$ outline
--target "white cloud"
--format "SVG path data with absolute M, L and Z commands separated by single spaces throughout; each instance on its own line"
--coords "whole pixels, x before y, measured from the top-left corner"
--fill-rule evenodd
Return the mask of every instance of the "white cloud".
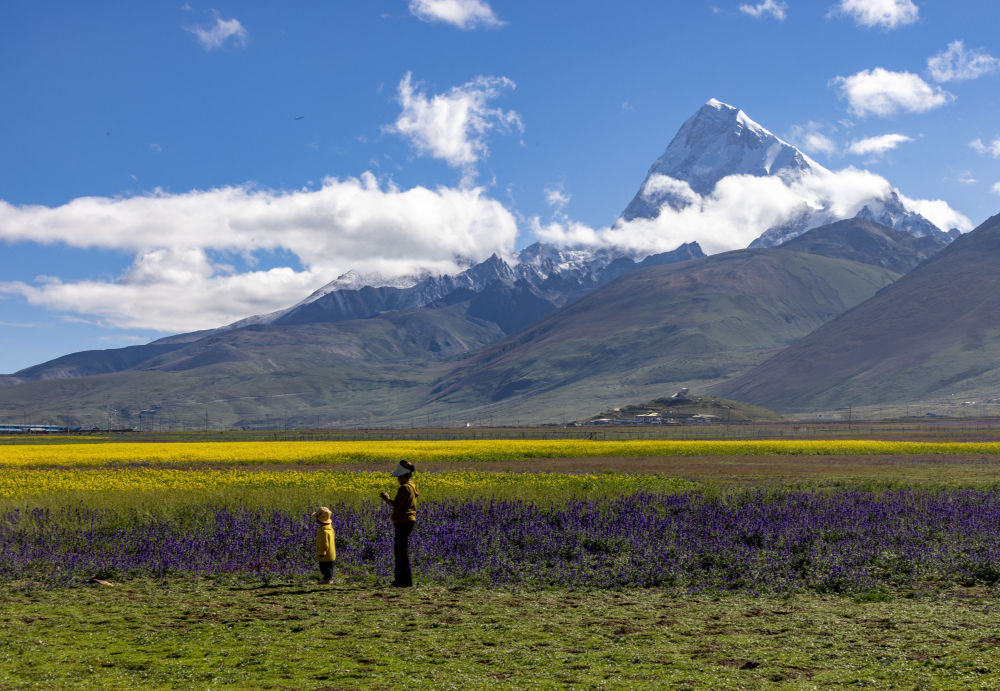
M 848 168 L 837 172 L 826 171 L 789 184 L 774 176 L 761 177 L 738 175 L 723 178 L 709 195 L 702 196 L 690 191 L 691 204 L 677 211 L 665 204 L 655 219 L 638 218 L 628 222 L 620 221 L 609 227 L 597 228 L 561 219 L 545 225 L 536 217 L 531 224 L 534 235 L 545 241 L 602 247 L 613 246 L 644 253 L 668 251 L 682 243 L 697 241 L 708 254 L 745 247 L 768 229 L 801 219 L 851 218 L 867 203 L 890 194 L 892 187 L 886 179 L 867 171 Z M 925 210 L 930 221 L 949 227 L 971 228 L 971 222 L 942 201 L 904 200 L 908 208 Z M 685 183 L 660 176 L 655 185 L 683 191 Z
M 946 230 L 956 228 L 962 231 L 972 230 L 973 224 L 968 217 L 955 210 L 944 200 L 921 200 L 911 199 L 899 193 L 901 201 L 908 210 L 918 213 L 941 229 Z
M 879 155 L 896 148 L 901 144 L 914 141 L 911 137 L 900 134 L 886 134 L 853 141 L 848 148 L 849 152 L 856 155 L 866 155 L 870 154 Z
M 193 34 L 205 50 L 211 50 L 221 48 L 228 40 L 232 39 L 232 43 L 238 46 L 245 46 L 249 38 L 248 32 L 236 18 L 225 20 L 215 11 L 215 23 L 208 26 L 193 26 L 184 28 Z
M 957 182 L 968 185 L 976 183 L 976 180 L 971 171 L 962 171 L 957 178 Z
M 832 82 L 840 88 L 841 95 L 848 100 L 852 112 L 859 116 L 874 114 L 885 117 L 901 111 L 910 112 L 924 112 L 943 105 L 953 100 L 954 96 L 939 87 L 929 85 L 917 75 L 907 72 L 892 72 L 879 67 L 871 70 L 865 70 L 848 77 L 836 77 Z
M 919 8 L 910 0 L 840 0 L 839 4 L 833 8 L 832 14 L 844 14 L 853 18 L 857 24 L 867 27 L 881 27 L 887 29 L 894 29 L 900 26 L 915 23 L 919 18 Z
M 984 143 L 979 137 L 969 143 L 969 146 L 979 153 L 992 156 L 994 158 L 1000 158 L 1000 136 L 991 143 Z
M 991 191 L 995 194 L 1000 195 L 1000 182 L 996 182 L 991 188 Z
M 946 50 L 928 59 L 928 69 L 934 81 L 943 82 L 962 80 L 970 80 L 1000 70 L 1000 60 L 981 50 L 977 51 L 973 50 L 966 52 L 963 41 L 958 40 L 949 44 Z
M 407 73 L 398 86 L 398 101 L 403 109 L 395 124 L 383 127 L 385 131 L 396 133 L 410 140 L 419 152 L 444 160 L 451 166 L 468 169 L 489 153 L 485 137 L 492 129 L 502 132 L 523 131 L 523 124 L 517 112 L 488 107 L 488 102 L 499 96 L 503 90 L 516 88 L 514 82 L 504 77 L 478 77 L 467 83 L 450 89 L 447 93 L 428 96 L 411 83 L 411 74 Z
M 826 127 L 820 123 L 811 121 L 806 124 L 793 126 L 787 140 L 795 143 L 798 147 L 808 153 L 832 155 L 836 153 L 838 148 L 835 142 L 820 130 Z
M 802 146 L 807 153 L 819 153 L 832 154 L 837 151 L 837 146 L 831 139 L 821 133 L 814 132 L 804 135 Z
M 107 325 L 175 332 L 213 327 L 244 317 L 287 307 L 349 269 L 391 277 L 424 273 L 453 273 L 495 252 L 505 256 L 513 250 L 517 229 L 513 215 L 500 203 L 484 196 L 483 189 L 415 188 L 404 190 L 378 184 L 369 172 L 358 179 L 326 179 L 320 189 L 280 192 L 231 187 L 173 195 L 163 193 L 123 199 L 79 198 L 59 207 L 14 206 L 0 200 L 0 241 L 69 245 L 73 247 L 110 249 L 135 254 L 133 264 L 115 281 L 90 280 L 67 282 L 52 278 L 30 283 L 0 283 L 0 293 L 20 294 L 34 305 L 99 317 Z M 220 253 L 249 254 L 280 250 L 293 253 L 304 268 L 277 267 L 267 271 L 238 272 L 211 257 Z
M 641 196 L 647 200 L 669 197 L 688 204 L 693 204 L 699 201 L 700 197 L 687 181 L 679 180 L 663 174 L 652 174 L 647 179 L 640 192 Z
M 410 0 L 409 7 L 411 13 L 423 21 L 449 23 L 461 29 L 466 30 L 482 27 L 498 27 L 504 24 L 495 14 L 487 2 L 480 0 Z
M 561 213 L 572 199 L 561 187 L 552 187 L 545 189 L 546 201 L 555 211 Z
M 788 6 L 787 3 L 780 0 L 766 0 L 755 5 L 741 4 L 739 8 L 740 12 L 744 13 L 759 19 L 769 15 L 780 21 L 786 19 Z

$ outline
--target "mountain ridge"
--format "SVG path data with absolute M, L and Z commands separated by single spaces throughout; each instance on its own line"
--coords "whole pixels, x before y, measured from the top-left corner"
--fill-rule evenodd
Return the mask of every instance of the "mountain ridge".
M 994 268 L 1000 260 L 1000 213 L 959 238 L 888 287 L 742 375 L 715 387 L 714 392 L 782 410 L 831 409 L 848 405 L 870 405 L 916 401 L 932 397 L 974 391 L 988 392 L 1000 389 L 1000 276 Z

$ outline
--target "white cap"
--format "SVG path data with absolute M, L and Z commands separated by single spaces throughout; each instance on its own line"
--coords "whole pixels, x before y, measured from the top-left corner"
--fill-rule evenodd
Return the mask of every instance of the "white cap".
M 412 466 L 408 468 L 402 464 L 405 463 L 401 461 L 399 465 L 396 468 L 391 474 L 392 477 L 398 477 L 411 474 L 414 472 Z

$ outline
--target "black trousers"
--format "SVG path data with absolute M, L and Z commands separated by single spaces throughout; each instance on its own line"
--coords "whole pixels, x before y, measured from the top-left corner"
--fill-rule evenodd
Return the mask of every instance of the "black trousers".
M 408 541 L 414 527 L 415 522 L 407 522 L 394 525 L 394 554 L 395 564 L 393 585 L 397 587 L 413 587 L 412 576 L 408 553 Z
M 334 561 L 320 561 L 318 563 L 321 574 L 324 580 L 331 580 L 333 575 L 333 571 Z

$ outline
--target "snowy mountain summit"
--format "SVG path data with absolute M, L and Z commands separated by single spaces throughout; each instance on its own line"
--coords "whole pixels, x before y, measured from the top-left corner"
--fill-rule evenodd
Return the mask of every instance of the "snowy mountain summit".
M 712 98 L 683 124 L 664 152 L 651 166 L 638 192 L 621 215 L 621 221 L 656 218 L 664 207 L 680 210 L 697 203 L 712 193 L 719 181 L 731 175 L 774 176 L 791 188 L 799 187 L 808 191 L 796 213 L 786 222 L 768 229 L 752 243 L 751 247 L 774 247 L 813 228 L 844 219 L 844 204 L 815 193 L 836 175 L 751 119 L 742 110 Z M 855 200 L 848 215 L 875 221 L 920 237 L 930 234 L 947 240 L 951 237 L 921 215 L 907 209 L 896 191 L 889 188 Z
M 749 118 L 743 111 L 712 98 L 683 124 L 664 152 L 651 166 L 640 190 L 622 214 L 624 220 L 655 217 L 665 203 L 677 210 L 689 205 L 695 199 L 691 192 L 704 196 L 711 193 L 718 181 L 730 175 L 741 174 L 758 176 L 777 175 L 788 183 L 823 168 L 793 146 L 783 141 Z

